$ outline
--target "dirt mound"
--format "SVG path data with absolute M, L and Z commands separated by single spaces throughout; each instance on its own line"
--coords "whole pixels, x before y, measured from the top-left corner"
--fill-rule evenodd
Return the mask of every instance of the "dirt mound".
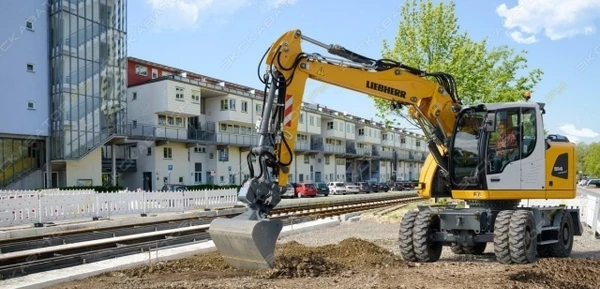
M 279 245 L 276 249 L 276 256 L 274 269 L 251 272 L 236 269 L 229 266 L 218 252 L 203 254 L 184 259 L 158 263 L 148 266 L 122 271 L 127 277 L 143 277 L 151 274 L 184 273 L 202 272 L 202 275 L 220 277 L 250 275 L 260 278 L 287 278 L 310 277 L 332 276 L 340 273 L 351 274 L 356 270 L 367 268 L 394 267 L 404 266 L 402 259 L 389 251 L 365 240 L 354 238 L 348 238 L 337 244 L 314 247 L 305 246 L 294 241 Z
M 575 289 L 595 289 L 599 287 L 600 281 L 600 260 L 596 259 L 583 259 L 550 258 L 546 259 L 541 259 L 535 264 L 531 268 L 520 271 L 511 275 L 509 279 L 523 284 L 522 288 L 529 288 L 535 285 L 542 286 L 549 289 L 560 289 L 564 288 Z

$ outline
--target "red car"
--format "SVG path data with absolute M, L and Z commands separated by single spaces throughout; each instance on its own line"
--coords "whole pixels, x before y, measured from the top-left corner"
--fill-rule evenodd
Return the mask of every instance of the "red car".
M 315 197 L 317 194 L 317 189 L 313 184 L 307 183 L 295 183 L 294 186 L 296 194 L 299 197 L 306 197 L 310 196 L 311 197 Z

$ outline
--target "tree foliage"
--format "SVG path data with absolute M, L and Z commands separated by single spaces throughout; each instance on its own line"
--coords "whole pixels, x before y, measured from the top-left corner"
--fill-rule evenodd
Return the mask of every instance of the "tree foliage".
M 591 175 L 596 177 L 600 176 L 600 143 L 590 143 L 592 144 L 578 143 L 576 149 L 576 153 L 577 161 L 576 165 L 577 167 L 577 171 L 583 171 L 583 173 L 587 175 Z
M 539 69 L 535 69 L 527 73 L 520 70 L 527 68 L 526 50 L 518 53 L 506 46 L 488 48 L 488 39 L 477 41 L 471 39 L 467 32 L 461 31 L 455 13 L 455 5 L 451 0 L 448 4 L 443 1 L 436 5 L 430 0 L 407 0 L 401 8 L 400 14 L 401 18 L 393 46 L 384 39 L 382 54 L 384 58 L 398 61 L 410 66 L 431 72 L 445 72 L 454 76 L 460 98 L 463 104 L 468 104 L 482 102 L 493 102 L 516 101 L 521 100 L 524 91 L 531 90 L 541 79 L 543 72 Z M 405 112 L 401 110 L 392 111 L 389 106 L 389 102 L 371 97 L 375 102 L 378 116 L 386 121 L 388 125 L 392 124 L 389 116 L 400 116 L 407 119 Z M 526 76 L 517 76 L 522 73 Z

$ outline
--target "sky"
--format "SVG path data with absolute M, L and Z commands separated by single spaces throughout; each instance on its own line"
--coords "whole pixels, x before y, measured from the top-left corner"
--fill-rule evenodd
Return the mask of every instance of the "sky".
M 393 43 L 400 17 L 398 11 L 403 1 L 377 0 L 377 4 L 355 0 L 338 1 L 296 0 L 128 0 L 128 55 L 263 90 L 257 75 L 257 67 L 266 49 L 286 31 L 300 29 L 305 35 L 327 44 L 337 44 L 371 58 L 381 58 L 383 38 Z M 567 136 L 572 142 L 600 142 L 600 101 L 592 88 L 600 81 L 600 39 L 597 27 L 600 22 L 600 0 L 537 0 L 497 1 L 456 0 L 456 11 L 461 31 L 467 31 L 475 41 L 488 37 L 490 46 L 506 45 L 517 50 L 528 50 L 528 71 L 537 67 L 545 71 L 542 80 L 533 88 L 532 101 L 546 102 L 545 126 L 550 132 Z M 373 101 L 363 94 L 310 80 L 305 91 L 305 101 L 320 104 L 330 108 L 369 119 L 377 119 Z M 316 52 L 328 54 L 321 48 L 305 42 L 302 49 L 308 53 Z

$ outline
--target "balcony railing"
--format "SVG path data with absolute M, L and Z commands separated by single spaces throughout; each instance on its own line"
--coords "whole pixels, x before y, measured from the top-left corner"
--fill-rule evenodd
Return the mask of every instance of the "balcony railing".
M 143 140 L 180 140 L 184 142 L 202 142 L 216 144 L 228 144 L 240 146 L 257 146 L 259 137 L 254 131 L 250 134 L 244 134 L 221 132 L 216 132 L 214 128 L 202 129 L 193 129 L 147 125 L 138 125 L 128 124 L 121 130 L 124 135 L 134 139 Z M 311 150 L 321 151 L 326 153 L 343 154 L 352 154 L 364 156 L 369 156 L 374 155 L 389 158 L 393 158 L 393 153 L 390 151 L 373 150 L 372 148 L 355 148 L 342 145 L 336 145 L 322 144 L 318 142 L 297 142 L 295 145 L 296 150 L 300 151 Z M 398 160 L 424 160 L 426 156 L 419 156 L 417 157 L 413 154 L 398 152 Z

